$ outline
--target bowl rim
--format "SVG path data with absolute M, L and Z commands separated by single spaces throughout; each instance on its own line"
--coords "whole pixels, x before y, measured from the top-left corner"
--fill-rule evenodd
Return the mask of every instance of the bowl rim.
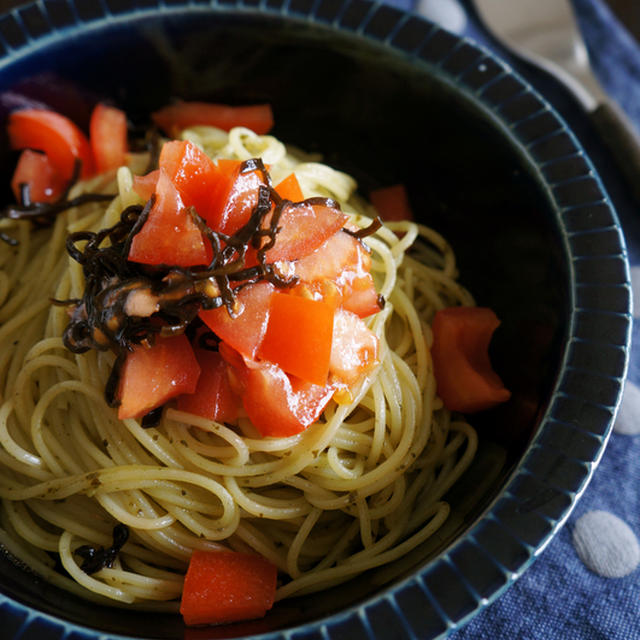
M 376 631 L 373 621 L 380 616 L 391 633 L 400 628 L 407 637 L 435 638 L 445 636 L 464 625 L 475 614 L 499 597 L 531 564 L 565 522 L 593 474 L 610 436 L 628 364 L 631 323 L 631 291 L 626 249 L 619 221 L 602 183 L 583 148 L 560 114 L 524 79 L 492 51 L 467 38 L 455 35 L 415 14 L 373 0 L 170 0 L 67 0 L 72 21 L 57 25 L 50 12 L 56 0 L 36 0 L 0 15 L 0 71 L 29 54 L 72 35 L 149 17 L 166 17 L 187 12 L 232 13 L 302 21 L 382 45 L 435 74 L 439 80 L 457 89 L 495 123 L 536 169 L 555 212 L 564 245 L 570 281 L 570 318 L 560 377 L 555 381 L 549 404 L 526 451 L 499 493 L 463 534 L 416 573 L 388 587 L 359 604 L 325 618 L 288 629 L 250 636 L 272 640 L 324 637 L 337 640 L 347 624 L 351 638 L 375 640 L 390 637 Z M 0 611 L 21 619 L 20 634 L 33 624 L 45 625 L 52 639 L 72 635 L 79 640 L 134 640 L 139 637 L 101 632 L 42 612 L 0 593 Z M 498 582 L 480 588 L 464 567 L 474 561 L 490 565 L 502 576 Z M 592 454 L 574 457 L 560 446 L 558 433 L 590 443 Z M 428 607 L 435 612 L 440 627 L 429 632 L 421 626 L 419 612 Z M 599 275 L 598 264 L 614 257 L 620 264 L 616 276 Z M 594 214 L 597 224 L 583 227 L 579 215 Z M 585 320 L 592 313 L 599 314 L 600 332 Z M 436 575 L 447 575 L 446 591 L 432 582 Z M 566 167 L 562 177 L 548 178 L 561 162 Z M 539 528 L 533 537 L 526 531 L 533 517 Z M 609 249 L 604 256 L 596 246 L 599 240 Z M 458 600 L 457 607 L 450 607 L 453 587 Z M 616 339 L 602 339 L 608 326 Z M 555 463 L 551 468 L 544 458 L 550 455 Z

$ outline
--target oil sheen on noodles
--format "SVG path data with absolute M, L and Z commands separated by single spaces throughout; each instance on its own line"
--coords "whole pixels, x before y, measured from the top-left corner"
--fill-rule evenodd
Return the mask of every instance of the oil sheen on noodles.
M 67 323 L 66 309 L 50 305 L 50 300 L 80 297 L 83 285 L 81 269 L 65 252 L 65 239 L 71 231 L 102 229 L 114 223 L 125 206 L 140 201 L 132 189 L 132 170 L 141 174 L 148 158 L 133 157 L 130 167 L 76 186 L 74 191 L 99 191 L 118 194 L 110 205 L 88 204 L 60 215 L 52 229 L 31 231 L 27 222 L 2 222 L 20 241 L 16 248 L 0 242 L 0 542 L 12 555 L 49 581 L 91 600 L 148 609 L 176 610 L 191 550 L 224 547 L 258 552 L 276 564 L 283 576 L 276 599 L 322 590 L 374 567 L 394 562 L 434 534 L 450 514 L 442 497 L 470 464 L 476 449 L 476 434 L 467 423 L 454 419 L 437 398 L 429 351 L 431 318 L 438 308 L 474 302 L 456 281 L 455 259 L 447 243 L 431 229 L 407 222 L 389 224 L 365 240 L 372 251 L 374 277 L 387 305 L 367 321 L 381 340 L 381 364 L 354 392 L 351 404 L 331 403 L 319 422 L 298 436 L 260 439 L 245 421 L 238 430 L 169 408 L 158 427 L 143 429 L 135 419 L 119 421 L 102 395 L 114 355 L 93 351 L 77 356 L 64 349 L 61 336 Z M 260 156 L 269 167 L 275 185 L 294 170 L 305 196 L 331 196 L 364 228 L 376 212 L 356 194 L 354 180 L 269 136 L 258 136 L 240 127 L 229 132 L 199 127 L 182 132 L 211 156 L 244 159 Z M 85 544 L 109 546 L 115 522 L 127 524 L 132 534 L 112 567 L 90 575 L 81 570 L 73 550 Z M 55 569 L 57 553 L 68 575 Z

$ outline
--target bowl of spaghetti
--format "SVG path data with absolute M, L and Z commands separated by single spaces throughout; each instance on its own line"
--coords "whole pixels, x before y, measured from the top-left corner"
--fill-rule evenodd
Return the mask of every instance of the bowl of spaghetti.
M 572 133 L 541 96 L 493 55 L 416 17 L 373 2 L 226 3 L 44 0 L 0 17 L 3 211 L 0 221 L 0 606 L 12 637 L 26 629 L 42 638 L 355 638 L 440 637 L 460 624 L 514 581 L 562 523 L 589 480 L 608 437 L 625 373 L 630 327 L 628 271 L 621 231 L 603 187 Z

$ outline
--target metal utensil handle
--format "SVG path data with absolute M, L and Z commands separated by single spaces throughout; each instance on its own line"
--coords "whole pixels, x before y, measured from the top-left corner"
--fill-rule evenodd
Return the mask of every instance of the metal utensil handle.
M 599 105 L 596 109 L 589 114 L 591 122 L 612 155 L 636 202 L 640 207 L 640 137 L 631 122 L 623 111 L 613 101 L 607 100 Z

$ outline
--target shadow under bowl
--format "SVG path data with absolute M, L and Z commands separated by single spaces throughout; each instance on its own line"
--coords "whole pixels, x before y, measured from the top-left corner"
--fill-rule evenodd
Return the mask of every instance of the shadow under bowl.
M 492 344 L 493 363 L 514 396 L 504 407 L 471 417 L 482 441 L 475 463 L 448 495 L 453 515 L 440 533 L 390 568 L 372 571 L 330 591 L 277 604 L 264 620 L 209 629 L 185 629 L 179 617 L 114 610 L 84 602 L 39 580 L 4 556 L 0 557 L 0 609 L 7 637 L 81 639 L 116 636 L 198 640 L 266 634 L 271 638 L 434 638 L 459 625 L 519 575 L 568 514 L 586 484 L 606 443 L 626 367 L 630 324 L 628 271 L 619 224 L 601 184 L 570 131 L 539 95 L 488 52 L 405 13 L 361 0 L 351 2 L 294 0 L 285 7 L 271 0 L 256 5 L 229 0 L 211 7 L 200 3 L 121 0 L 46 0 L 0 18 L 0 120 L 20 104 L 44 103 L 85 126 L 96 100 L 112 100 L 136 122 L 145 123 L 150 112 L 175 98 L 231 103 L 270 102 L 276 117 L 275 136 L 308 151 L 320 151 L 328 164 L 354 175 L 364 196 L 374 187 L 404 182 L 419 220 L 444 234 L 455 250 L 462 281 L 481 305 L 492 307 L 503 321 Z M 0 160 L 5 200 L 10 199 L 8 181 L 14 160 L 5 138 L 0 141 Z

